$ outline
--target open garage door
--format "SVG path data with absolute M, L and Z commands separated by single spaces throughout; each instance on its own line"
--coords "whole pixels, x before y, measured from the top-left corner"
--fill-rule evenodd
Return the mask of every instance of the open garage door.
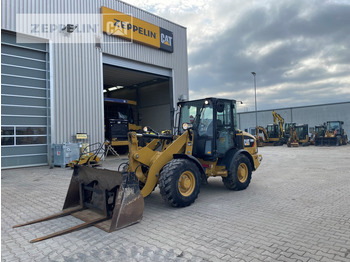
M 172 108 L 173 110 L 173 97 L 171 70 L 146 65 L 122 60 L 117 58 L 114 61 L 109 55 L 107 60 L 104 56 L 103 73 L 103 83 L 105 102 L 105 123 L 108 131 L 108 126 L 110 126 L 111 119 L 119 119 L 121 124 L 123 119 L 128 119 L 129 122 L 137 126 L 150 126 L 155 130 L 159 131 L 167 129 L 172 129 L 173 117 Z M 123 111 L 116 110 L 117 107 L 124 107 Z M 115 129 L 120 130 L 124 128 L 120 127 Z M 106 136 L 107 139 L 111 139 L 111 137 Z M 125 121 L 123 124 L 125 131 Z

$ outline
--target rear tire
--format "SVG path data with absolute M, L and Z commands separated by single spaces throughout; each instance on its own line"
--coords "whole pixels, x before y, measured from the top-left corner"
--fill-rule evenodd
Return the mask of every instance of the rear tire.
M 159 184 L 160 192 L 164 200 L 170 205 L 174 207 L 185 207 L 191 205 L 195 201 L 198 196 L 200 189 L 201 179 L 200 172 L 195 164 L 189 160 L 185 159 L 173 159 L 168 163 L 164 166 L 160 173 Z
M 240 154 L 234 161 L 233 165 L 232 170 L 228 170 L 228 176 L 222 178 L 224 184 L 228 189 L 237 191 L 246 189 L 249 185 L 251 180 L 252 172 L 252 168 L 251 163 L 247 157 L 246 155 Z
M 129 149 L 128 146 L 115 146 L 114 148 L 116 152 L 120 155 L 126 155 L 124 154 L 128 153 Z

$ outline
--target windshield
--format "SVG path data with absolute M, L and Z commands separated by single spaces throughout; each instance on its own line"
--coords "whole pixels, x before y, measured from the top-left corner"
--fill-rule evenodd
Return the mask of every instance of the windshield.
M 111 103 L 106 103 L 105 101 L 104 110 L 105 114 L 105 118 L 110 119 L 121 119 L 130 121 L 128 122 L 132 124 L 134 123 L 134 121 L 133 111 L 131 107 L 131 106 L 125 104 Z
M 306 137 L 307 131 L 307 127 L 305 126 L 297 126 L 296 129 L 297 136 L 301 139 L 304 139 Z
M 324 132 L 324 127 L 323 126 L 321 127 L 316 126 L 315 129 L 315 133 L 319 135 L 322 135 Z
M 204 135 L 213 136 L 213 108 L 210 106 L 206 107 L 204 107 L 201 111 L 201 116 L 199 120 L 199 123 L 195 123 L 194 126 L 195 130 L 198 124 L 198 133 L 200 136 Z
M 339 130 L 339 122 L 328 122 L 327 125 L 327 130 L 332 131 Z
M 285 132 L 289 134 L 290 133 L 290 129 L 293 127 L 295 127 L 295 123 L 285 123 Z
M 289 134 L 291 124 L 290 123 L 286 123 L 285 126 L 285 132 L 288 132 Z
M 270 125 L 272 126 L 267 126 L 267 132 L 270 133 L 274 133 L 274 126 Z
M 193 125 L 196 129 L 199 125 L 199 130 L 200 132 L 204 132 L 208 129 L 209 125 L 212 121 L 213 117 L 213 109 L 211 103 L 207 105 L 204 104 L 204 101 L 192 101 L 190 102 L 186 102 L 182 104 L 181 104 L 179 121 L 179 126 L 178 128 L 179 134 L 183 134 L 185 130 L 183 130 L 182 125 L 184 123 L 189 123 Z

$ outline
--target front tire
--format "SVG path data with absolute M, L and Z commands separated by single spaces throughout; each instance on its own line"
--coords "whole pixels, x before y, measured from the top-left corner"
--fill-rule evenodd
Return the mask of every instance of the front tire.
M 232 168 L 233 169 L 228 171 L 228 176 L 222 178 L 224 184 L 228 189 L 237 191 L 246 189 L 249 185 L 251 180 L 252 172 L 252 168 L 250 160 L 243 154 L 239 154 L 234 161 Z
M 200 172 L 195 164 L 189 160 L 185 159 L 173 159 L 168 163 L 164 166 L 160 173 L 159 184 L 160 192 L 164 200 L 170 205 L 174 207 L 185 207 L 191 205 L 195 201 L 198 196 L 200 189 L 201 179 Z

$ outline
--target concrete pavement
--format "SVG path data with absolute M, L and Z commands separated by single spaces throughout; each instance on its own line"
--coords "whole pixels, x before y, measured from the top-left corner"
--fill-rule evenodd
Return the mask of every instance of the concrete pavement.
M 2 204 L 1 229 L 1 256 L 3 262 L 14 261 L 247 261 L 350 261 L 350 145 L 338 147 L 301 147 L 297 148 L 277 147 L 258 148 L 264 157 L 262 165 L 253 175 L 251 183 L 247 190 L 238 192 L 226 190 L 220 178 L 211 178 L 208 185 L 202 186 L 200 195 L 194 204 L 185 208 L 173 208 L 164 203 L 157 188 L 145 201 L 145 210 L 143 220 L 137 224 L 112 233 L 108 233 L 93 227 L 30 245 L 29 240 L 81 223 L 81 221 L 71 216 L 24 227 L 13 229 L 13 225 L 59 212 L 62 208 L 72 171 L 68 169 L 43 167 L 3 170 L 1 176 L 1 196 Z M 105 168 L 116 169 L 126 158 L 118 159 L 110 157 L 103 164 Z

